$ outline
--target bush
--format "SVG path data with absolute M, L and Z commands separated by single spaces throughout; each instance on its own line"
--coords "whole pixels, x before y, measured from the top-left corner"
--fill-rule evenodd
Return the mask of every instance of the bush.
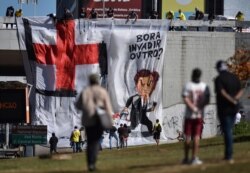
M 236 135 L 240 135 L 249 134 L 250 132 L 250 122 L 246 121 L 242 121 L 238 124 L 234 126 L 236 127 L 233 128 L 233 134 Z

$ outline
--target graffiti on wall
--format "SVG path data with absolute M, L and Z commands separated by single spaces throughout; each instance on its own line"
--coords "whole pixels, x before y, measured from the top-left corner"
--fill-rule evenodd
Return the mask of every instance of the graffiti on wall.
M 163 112 L 163 119 L 162 124 L 165 136 L 168 140 L 176 140 L 179 134 L 178 131 L 182 132 L 183 130 L 183 126 L 185 110 L 185 105 L 183 104 L 179 104 L 181 105 L 176 105 L 167 109 L 166 108 Z M 204 122 L 203 127 L 204 125 L 203 132 L 203 137 L 211 137 L 216 135 L 220 133 L 220 126 L 217 119 L 216 114 L 216 110 L 215 105 L 210 105 L 206 107 L 204 115 Z

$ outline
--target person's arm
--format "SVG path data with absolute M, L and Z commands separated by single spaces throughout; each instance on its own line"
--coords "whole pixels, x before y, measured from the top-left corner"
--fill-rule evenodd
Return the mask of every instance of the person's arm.
M 243 92 L 242 88 L 235 96 L 235 97 L 230 96 L 226 91 L 225 89 L 221 89 L 220 91 L 222 96 L 227 99 L 227 100 L 235 105 L 238 104 L 238 100 L 239 100 L 243 93 Z
M 157 102 L 153 102 L 153 106 L 151 108 L 147 109 L 147 112 L 151 112 L 154 111 L 157 104 Z
M 198 109 L 193 103 L 190 99 L 190 98 L 186 96 L 186 97 L 183 98 L 184 102 L 193 112 L 197 113 L 198 111 Z
M 133 100 L 133 96 L 132 95 L 130 98 L 129 97 L 126 103 L 125 106 L 127 108 L 131 105 Z

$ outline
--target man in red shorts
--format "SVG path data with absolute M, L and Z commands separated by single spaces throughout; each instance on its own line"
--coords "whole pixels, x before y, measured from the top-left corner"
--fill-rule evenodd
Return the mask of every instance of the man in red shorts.
M 186 139 L 184 143 L 184 158 L 182 164 L 186 164 L 190 163 L 193 165 L 197 165 L 202 164 L 202 161 L 197 157 L 199 146 L 200 137 L 202 129 L 203 124 L 204 108 L 209 102 L 210 96 L 209 88 L 208 87 L 205 83 L 200 81 L 201 74 L 201 70 L 197 68 L 195 68 L 192 72 L 191 81 L 186 84 L 183 90 L 182 97 L 183 95 L 183 100 L 186 105 L 184 128 L 184 133 L 186 137 Z M 191 146 L 191 139 L 193 140 L 192 153 L 191 163 L 188 156 L 189 154 L 189 150 Z

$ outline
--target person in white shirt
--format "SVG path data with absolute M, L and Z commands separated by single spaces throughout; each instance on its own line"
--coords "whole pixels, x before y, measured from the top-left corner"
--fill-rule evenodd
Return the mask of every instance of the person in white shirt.
M 189 149 L 191 148 L 191 139 L 193 139 L 192 155 L 191 162 L 193 165 L 202 164 L 202 161 L 197 157 L 199 146 L 199 142 L 201 134 L 202 128 L 203 123 L 204 111 L 205 106 L 209 103 L 210 95 L 209 89 L 207 85 L 203 82 L 199 81 L 202 73 L 200 69 L 199 68 L 195 68 L 192 72 L 191 81 L 187 83 L 184 87 L 182 94 L 183 100 L 186 105 L 186 108 L 184 120 L 184 133 L 186 137 L 186 139 L 184 143 L 184 155 L 183 164 L 191 163 L 190 162 L 188 157 L 189 153 Z

